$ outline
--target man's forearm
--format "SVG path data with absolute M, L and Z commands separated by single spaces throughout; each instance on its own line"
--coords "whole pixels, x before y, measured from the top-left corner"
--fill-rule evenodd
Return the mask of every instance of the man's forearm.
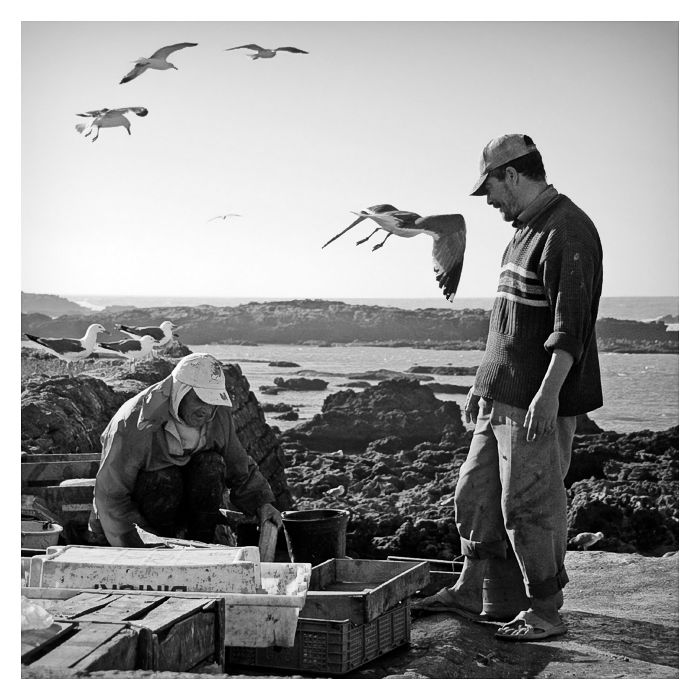
M 574 362 L 573 356 L 567 351 L 560 349 L 553 349 L 550 361 L 547 371 L 543 379 L 539 390 L 541 394 L 550 397 L 558 397 L 559 393 L 568 374 Z

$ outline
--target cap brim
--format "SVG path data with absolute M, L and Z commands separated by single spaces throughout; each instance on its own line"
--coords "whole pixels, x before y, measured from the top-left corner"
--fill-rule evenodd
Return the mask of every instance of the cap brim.
M 488 177 L 489 173 L 487 172 L 481 175 L 473 187 L 471 193 L 470 191 L 470 196 L 482 196 L 486 194 L 485 190 L 483 188 L 485 182 Z
M 228 394 L 225 390 L 211 389 L 192 387 L 197 396 L 206 403 L 212 405 L 220 405 L 232 407 L 232 403 Z

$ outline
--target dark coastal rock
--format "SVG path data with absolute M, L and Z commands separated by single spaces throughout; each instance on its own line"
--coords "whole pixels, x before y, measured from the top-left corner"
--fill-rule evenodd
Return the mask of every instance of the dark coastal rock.
M 177 338 L 173 338 L 170 343 L 161 348 L 158 349 L 158 354 L 165 357 L 174 358 L 182 358 L 192 353 L 192 351 Z
M 289 460 L 287 476 L 298 510 L 335 507 L 349 508 L 352 514 L 347 537 L 347 555 L 357 558 L 384 558 L 389 555 L 452 559 L 460 554 L 460 544 L 454 523 L 454 491 L 460 468 L 467 455 L 472 432 L 445 433 L 437 440 L 425 440 L 406 448 L 403 436 L 391 432 L 368 443 L 362 451 L 356 453 L 337 451 L 346 448 L 336 439 L 320 453 L 294 428 L 282 434 L 283 445 Z M 569 503 L 568 530 L 569 539 L 582 532 L 604 532 L 604 539 L 594 545 L 593 549 L 614 552 L 639 552 L 658 556 L 678 549 L 678 489 L 677 428 L 655 433 L 647 431 L 626 435 L 611 432 L 576 436 L 573 461 L 589 460 L 598 477 L 576 481 L 568 490 Z M 326 490 L 343 483 L 346 492 L 332 500 Z M 355 424 L 346 423 L 346 430 L 355 430 Z M 341 391 L 339 403 L 349 401 Z
M 396 436 L 405 448 L 427 440 L 440 440 L 443 434 L 449 432 L 459 435 L 465 432 L 458 405 L 453 402 L 442 402 L 435 398 L 430 390 L 422 386 L 415 380 L 400 379 L 384 381 L 361 392 L 347 390 L 326 396 L 321 412 L 311 420 L 293 429 L 291 438 L 316 449 L 332 451 L 339 449 L 362 449 L 372 442 L 388 435 Z
M 466 386 L 433 382 L 429 382 L 424 385 L 425 386 L 435 393 L 448 394 L 467 394 L 472 386 Z
M 380 380 L 405 379 L 423 381 L 432 381 L 434 378 L 428 375 L 416 375 L 398 371 L 382 369 L 356 373 L 348 373 L 348 378 L 352 380 Z
M 277 417 L 278 420 L 295 421 L 299 419 L 299 415 L 297 411 L 291 410 L 283 413 L 280 413 Z
M 100 434 L 113 415 L 124 401 L 123 397 L 99 379 L 82 375 L 77 377 L 59 376 L 48 379 L 29 380 L 21 396 L 21 450 L 31 453 L 54 453 L 97 452 L 101 451 Z
M 300 364 L 290 361 L 272 361 L 268 363 L 268 366 L 273 367 L 300 367 Z
M 441 308 L 409 309 L 354 304 L 318 299 L 298 300 L 243 304 L 231 307 L 204 305 L 193 307 L 157 307 L 151 308 L 109 307 L 95 314 L 78 313 L 54 318 L 40 314 L 21 314 L 21 331 L 45 337 L 80 337 L 89 323 L 140 325 L 158 325 L 165 317 L 176 323 L 181 342 L 192 345 L 219 343 L 253 345 L 264 343 L 306 344 L 329 347 L 335 343 L 349 343 L 453 349 L 483 349 L 489 326 L 490 311 L 479 309 L 454 310 Z M 678 331 L 668 331 L 664 322 L 650 323 L 605 318 L 597 321 L 596 328 L 599 350 L 630 352 L 678 352 Z
M 576 417 L 577 421 L 575 430 L 576 434 L 582 435 L 583 434 L 598 434 L 604 431 L 586 414 L 581 414 Z
M 273 381 L 276 386 L 285 389 L 297 391 L 317 391 L 325 389 L 328 385 L 328 382 L 317 378 L 310 379 L 305 377 L 292 377 L 288 378 L 276 377 Z
M 407 371 L 413 374 L 430 374 L 443 375 L 462 376 L 475 375 L 478 370 L 478 366 L 468 367 L 462 367 L 449 365 L 447 366 L 438 366 L 434 367 L 428 366 L 412 366 Z
M 21 449 L 26 452 L 43 453 L 64 453 L 97 452 L 101 450 L 100 435 L 118 408 L 127 400 L 148 386 L 166 377 L 175 365 L 175 360 L 157 359 L 139 362 L 134 371 L 128 370 L 129 365 L 97 362 L 91 371 L 102 374 L 100 378 L 84 374 L 75 377 L 59 376 L 48 379 L 39 375 L 32 375 L 26 380 L 21 398 Z M 284 472 L 286 464 L 278 434 L 265 421 L 264 413 L 237 364 L 224 364 L 227 390 L 232 399 L 234 423 L 238 437 L 249 456 L 253 458 L 270 483 L 280 510 L 292 508 L 293 503 Z
M 259 388 L 260 393 L 268 395 L 274 395 L 278 394 L 281 389 L 277 386 L 269 385 L 260 385 Z
M 357 380 L 359 381 L 352 381 L 338 384 L 338 386 L 352 388 L 367 388 L 373 385 L 367 381 Z
M 262 410 L 269 413 L 277 412 L 278 413 L 288 412 L 293 410 L 293 406 L 285 403 L 281 403 L 273 404 L 269 403 L 265 403 L 261 405 Z

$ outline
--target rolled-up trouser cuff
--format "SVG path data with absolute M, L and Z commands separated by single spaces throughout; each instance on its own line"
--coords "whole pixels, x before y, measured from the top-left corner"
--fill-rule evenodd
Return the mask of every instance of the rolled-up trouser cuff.
M 508 540 L 497 540 L 489 542 L 480 542 L 461 538 L 461 552 L 468 559 L 506 559 L 508 550 Z
M 563 565 L 555 576 L 540 582 L 530 582 L 526 583 L 527 592 L 529 597 L 540 599 L 546 598 L 555 594 L 565 586 L 569 581 L 567 573 Z

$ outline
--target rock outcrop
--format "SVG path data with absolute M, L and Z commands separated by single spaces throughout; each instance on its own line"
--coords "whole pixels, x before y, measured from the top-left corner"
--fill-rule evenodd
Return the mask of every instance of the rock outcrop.
M 346 390 L 327 396 L 321 411 L 309 421 L 298 426 L 288 433 L 291 440 L 296 440 L 310 448 L 326 451 L 364 449 L 370 442 L 389 436 L 397 437 L 402 447 L 410 447 L 427 440 L 439 440 L 445 435 L 462 436 L 465 432 L 458 405 L 454 402 L 442 402 L 435 398 L 431 390 L 419 384 L 417 380 L 400 379 L 384 381 L 361 392 Z
M 39 315 L 22 315 L 22 331 L 48 337 L 80 337 L 90 323 L 141 325 L 156 325 L 168 318 L 177 324 L 179 337 L 185 344 L 233 343 L 246 344 L 277 343 L 329 345 L 335 343 L 383 344 L 396 346 L 431 347 L 462 349 L 483 349 L 489 326 L 490 311 L 479 309 L 463 309 L 431 308 L 414 310 L 307 299 L 300 300 L 243 304 L 232 307 L 219 307 L 204 305 L 192 307 L 110 308 L 91 314 L 65 315 L 55 319 Z M 599 346 L 607 351 L 678 352 L 678 332 L 669 332 L 664 323 L 619 320 L 606 318 L 597 320 L 596 329 Z
M 47 379 L 39 375 L 27 378 L 21 398 L 21 442 L 23 451 L 39 453 L 60 453 L 99 452 L 101 448 L 99 437 L 116 410 L 127 400 L 151 384 L 163 379 L 171 372 L 176 361 L 162 358 L 139 362 L 133 372 L 118 360 L 99 360 L 87 365 L 84 373 L 76 377 L 59 376 Z M 238 437 L 249 455 L 255 460 L 270 483 L 277 500 L 277 507 L 282 510 L 291 508 L 293 504 L 285 477 L 285 456 L 276 433 L 265 421 L 264 413 L 239 366 L 235 364 L 226 364 L 225 369 L 227 389 L 232 399 L 234 420 Z M 90 376 L 91 371 L 101 377 Z
M 323 390 L 328 386 L 328 382 L 319 378 L 293 377 L 287 378 L 277 377 L 273 379 L 274 385 L 282 389 L 287 389 L 297 391 L 319 391 Z

